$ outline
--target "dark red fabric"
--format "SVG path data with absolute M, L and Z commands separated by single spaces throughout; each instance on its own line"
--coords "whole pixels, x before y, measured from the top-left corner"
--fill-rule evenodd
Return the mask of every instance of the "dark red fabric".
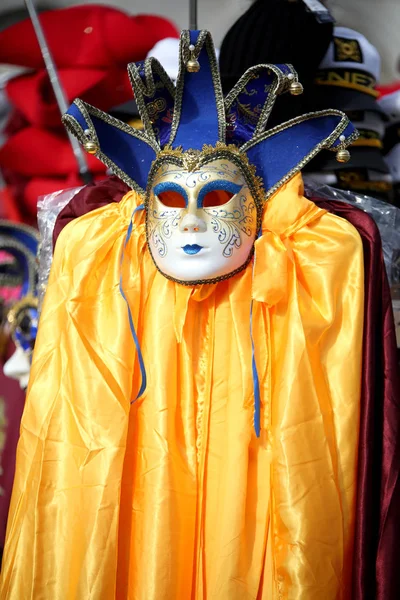
M 380 235 L 376 224 L 369 215 L 353 206 L 340 202 L 312 199 L 318 205 L 349 221 L 359 232 L 363 242 L 365 274 L 365 304 L 361 415 L 360 426 L 357 514 L 354 557 L 353 600 L 394 600 L 400 597 L 400 567 L 398 559 L 398 547 L 400 535 L 400 386 L 395 331 L 390 291 L 383 259 Z
M 4 446 L 1 452 L 1 462 L 0 485 L 2 492 L 0 495 L 0 548 L 4 547 L 7 520 L 15 470 L 16 450 L 19 437 L 20 423 L 23 411 L 25 400 L 25 392 L 20 387 L 18 381 L 6 377 L 3 372 L 3 365 L 14 352 L 15 348 L 11 340 L 8 344 L 5 355 L 0 357 L 0 395 L 4 400 L 5 437 Z
M 91 211 L 113 202 L 119 202 L 122 198 L 130 189 L 129 187 L 118 178 L 114 176 L 103 180 L 89 184 L 80 190 L 64 208 L 60 212 L 56 220 L 53 232 L 53 248 L 55 247 L 56 241 L 63 228 L 71 221 Z
M 365 287 L 364 344 L 363 351 L 362 390 L 360 427 L 358 488 L 354 558 L 353 600 L 398 600 L 400 588 L 400 570 L 397 548 L 400 538 L 400 385 L 394 324 L 390 292 L 383 258 L 380 234 L 375 222 L 368 214 L 349 204 L 311 198 L 321 207 L 349 221 L 358 231 L 362 240 L 364 252 Z M 115 177 L 82 189 L 61 212 L 56 222 L 53 239 L 54 244 L 63 227 L 73 219 L 110 202 L 119 202 L 129 188 Z

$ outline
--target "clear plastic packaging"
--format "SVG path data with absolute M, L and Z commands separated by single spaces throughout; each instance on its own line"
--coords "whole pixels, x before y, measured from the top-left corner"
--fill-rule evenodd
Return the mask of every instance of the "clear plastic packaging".
M 56 220 L 60 212 L 70 201 L 82 187 L 78 187 L 59 191 L 45 196 L 41 196 L 38 200 L 38 226 L 40 234 L 40 242 L 38 254 L 39 269 L 38 278 L 38 290 L 39 314 L 40 314 L 44 296 L 46 290 L 52 262 L 53 254 L 53 232 Z
M 372 197 L 348 191 L 335 189 L 327 185 L 315 181 L 306 175 L 305 180 L 305 195 L 310 198 L 314 197 L 329 200 L 334 200 L 346 202 L 355 205 L 366 212 L 373 218 L 377 225 L 381 234 L 383 253 L 391 291 L 395 325 L 396 329 L 397 345 L 400 349 L 400 209 L 390 204 Z
M 348 191 L 336 189 L 324 184 L 317 182 L 307 176 L 305 178 L 305 195 L 310 198 L 314 197 L 329 200 L 342 201 L 356 206 L 367 213 L 373 218 L 377 225 L 381 234 L 383 251 L 386 268 L 390 284 L 392 288 L 400 285 L 400 209 L 390 204 L 372 197 Z

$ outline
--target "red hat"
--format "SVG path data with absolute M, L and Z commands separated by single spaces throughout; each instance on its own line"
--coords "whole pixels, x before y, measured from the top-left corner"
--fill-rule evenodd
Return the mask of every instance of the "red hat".
M 381 96 L 385 96 L 397 91 L 400 89 L 400 81 L 394 81 L 389 84 L 376 86 L 378 91 L 379 91 L 380 95 Z
M 60 78 L 68 101 L 71 102 L 77 97 L 97 106 L 101 109 L 106 111 L 115 106 L 123 103 L 132 98 L 132 91 L 126 69 L 116 68 L 107 70 L 101 69 L 81 69 L 71 68 L 59 70 Z M 61 117 L 47 72 L 42 70 L 37 73 L 24 75 L 9 81 L 6 88 L 9 99 L 30 124 L 40 127 L 61 127 Z
M 0 166 L 14 172 L 28 177 L 43 176 L 65 176 L 78 173 L 78 166 L 68 139 L 39 128 L 27 127 L 11 137 L 0 149 Z M 103 173 L 105 169 L 101 162 L 92 155 L 85 154 L 91 173 Z
M 178 37 L 178 31 L 172 23 L 164 18 L 150 15 L 130 16 L 122 11 L 109 7 L 97 5 L 85 5 L 43 12 L 39 17 L 57 67 L 62 68 L 74 67 L 85 68 L 107 68 L 113 65 L 118 65 L 125 69 L 127 63 L 143 59 L 156 42 L 166 37 Z M 0 62 L 25 66 L 37 69 L 43 68 L 43 60 L 31 21 L 27 19 L 0 32 Z

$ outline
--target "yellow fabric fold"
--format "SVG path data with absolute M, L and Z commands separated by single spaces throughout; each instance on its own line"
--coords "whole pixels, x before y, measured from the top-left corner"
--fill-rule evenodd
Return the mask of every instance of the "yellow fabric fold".
M 311 600 L 351 598 L 351 565 L 356 477 L 363 312 L 363 268 L 361 239 L 348 222 L 319 210 L 302 195 L 302 178 L 296 175 L 266 203 L 261 236 L 256 244 L 256 262 L 228 281 L 192 288 L 169 281 L 156 270 L 146 247 L 144 213 L 136 212 L 122 270 L 122 279 L 146 367 L 148 383 L 143 397 L 131 404 L 140 386 L 140 371 L 128 321 L 127 308 L 119 289 L 120 259 L 131 214 L 142 198 L 132 191 L 121 201 L 93 212 L 69 224 L 59 237 L 39 330 L 26 406 L 23 416 L 1 582 L 0 599 L 87 600 L 169 600 L 177 598 L 232 600 Z M 250 305 L 254 298 L 253 333 L 263 407 L 262 434 L 256 439 L 253 427 L 253 386 L 251 362 Z

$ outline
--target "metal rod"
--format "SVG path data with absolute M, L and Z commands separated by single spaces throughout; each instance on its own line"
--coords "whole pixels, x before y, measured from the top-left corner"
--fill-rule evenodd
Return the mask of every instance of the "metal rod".
M 68 110 L 68 102 L 64 91 L 53 59 L 44 34 L 33 0 L 25 0 L 25 4 L 27 9 L 37 38 L 45 65 L 56 99 L 61 115 L 62 115 Z M 91 178 L 87 163 L 86 157 L 82 148 L 77 140 L 68 132 L 67 132 L 82 180 L 86 183 L 91 180 Z
M 189 0 L 189 29 L 192 30 L 197 30 L 198 28 L 197 4 L 197 0 Z

